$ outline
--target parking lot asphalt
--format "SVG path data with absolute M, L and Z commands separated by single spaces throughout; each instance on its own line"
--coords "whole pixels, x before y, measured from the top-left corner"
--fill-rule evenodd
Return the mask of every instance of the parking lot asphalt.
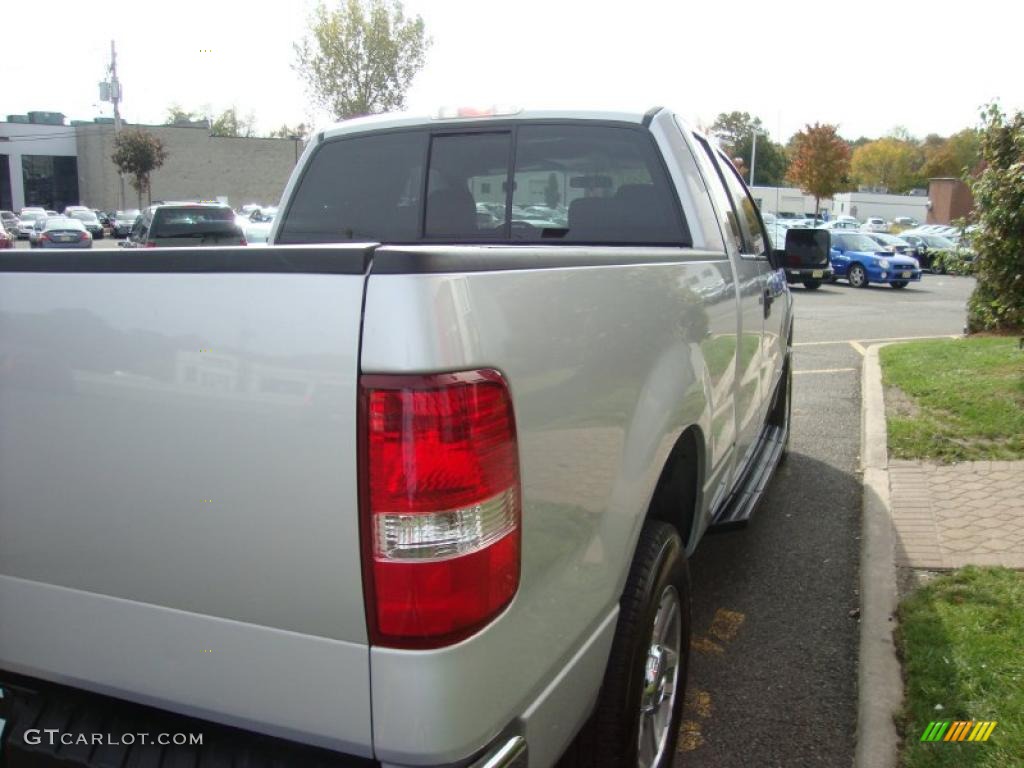
M 793 286 L 796 309 L 794 387 L 790 455 L 777 472 L 766 498 L 746 529 L 706 536 L 690 564 L 693 583 L 693 650 L 677 768 L 852 766 L 856 734 L 858 573 L 861 516 L 860 439 L 860 379 L 863 349 L 874 340 L 960 334 L 965 321 L 965 308 L 974 280 L 926 274 L 921 282 L 901 291 L 884 286 L 856 290 L 841 282 L 813 292 Z

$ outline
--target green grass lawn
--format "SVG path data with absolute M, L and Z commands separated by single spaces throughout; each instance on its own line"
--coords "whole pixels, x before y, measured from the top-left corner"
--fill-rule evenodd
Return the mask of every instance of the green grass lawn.
M 978 337 L 965 339 L 931 340 L 887 346 L 880 350 L 888 418 L 888 436 L 890 456 L 896 458 L 930 458 L 946 461 L 1024 459 L 1024 351 L 1018 350 L 1018 339 L 1009 337 Z
M 1024 766 L 1024 574 L 1004 568 L 969 568 L 939 577 L 906 598 L 899 607 L 900 623 L 897 638 L 906 677 L 906 700 L 900 724 L 904 736 L 900 763 L 903 768 L 1007 768 Z M 998 722 L 987 743 L 922 743 L 920 739 L 929 722 L 940 720 L 994 721 Z

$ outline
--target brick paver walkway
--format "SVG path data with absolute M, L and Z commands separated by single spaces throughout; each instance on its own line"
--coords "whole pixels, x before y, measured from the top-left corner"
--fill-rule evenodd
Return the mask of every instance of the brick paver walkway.
M 966 565 L 1001 565 L 1024 570 L 1024 461 L 984 461 L 942 465 L 919 461 L 891 460 L 889 464 L 891 504 L 896 533 L 896 565 L 935 569 L 957 568 Z

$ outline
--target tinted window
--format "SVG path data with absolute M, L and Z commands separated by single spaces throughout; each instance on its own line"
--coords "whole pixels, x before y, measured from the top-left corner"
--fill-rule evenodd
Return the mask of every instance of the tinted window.
M 151 236 L 157 238 L 174 237 L 206 232 L 217 233 L 226 232 L 236 228 L 233 211 L 229 208 L 203 207 L 183 207 L 159 208 L 154 213 Z
M 480 240 L 497 239 L 504 236 L 504 212 L 511 137 L 508 133 L 435 136 L 431 143 L 424 237 L 463 240 Z
M 352 137 L 328 142 L 319 148 L 307 167 L 287 212 L 278 243 L 315 243 L 349 241 L 407 242 L 418 238 L 422 181 L 428 138 L 422 131 Z
M 686 225 L 649 134 L 639 130 L 604 126 L 526 125 L 514 132 L 504 129 L 431 135 L 422 130 L 362 136 L 332 141 L 320 148 L 311 160 L 283 220 L 279 243 L 341 242 L 351 240 L 394 242 L 432 240 L 468 242 L 525 241 L 674 244 L 691 245 Z M 512 207 L 508 208 L 508 186 L 514 134 L 516 155 Z
M 638 130 L 600 126 L 553 126 L 526 126 L 518 130 L 515 164 L 511 236 L 513 240 L 555 239 L 565 242 L 692 244 L 650 136 Z

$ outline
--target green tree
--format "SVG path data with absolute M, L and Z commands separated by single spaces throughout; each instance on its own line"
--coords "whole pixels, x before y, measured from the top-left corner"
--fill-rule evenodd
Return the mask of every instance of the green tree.
M 730 113 L 720 113 L 711 127 L 709 132 L 718 138 L 723 149 L 730 158 L 743 158 L 742 172 L 749 183 L 770 186 L 781 186 L 789 163 L 783 146 L 771 140 L 760 119 L 745 112 L 734 111 Z M 758 132 L 756 161 L 753 156 L 754 131 Z M 757 179 L 750 179 L 749 175 L 752 163 L 756 163 L 753 170 Z
M 891 137 L 887 137 L 862 145 L 853 151 L 851 163 L 851 172 L 853 180 L 862 185 L 874 187 L 884 187 L 893 193 L 901 193 L 921 184 L 919 151 L 915 144 L 909 141 Z
M 141 129 L 126 129 L 117 134 L 114 139 L 114 153 L 110 157 L 121 173 L 131 176 L 131 183 L 138 196 L 138 206 L 142 208 L 142 193 L 147 192 L 147 198 L 151 203 L 151 192 L 150 177 L 151 173 L 162 166 L 168 155 L 161 141 L 153 135 Z
M 254 126 L 255 119 L 252 112 L 243 118 L 239 116 L 236 107 L 232 106 L 224 111 L 212 122 L 210 130 L 211 135 L 223 137 L 251 137 L 255 135 Z
M 203 119 L 203 115 L 199 112 L 186 110 L 176 103 L 172 103 L 167 109 L 165 124 L 170 125 L 177 125 Z
M 965 175 L 973 175 L 979 166 L 981 137 L 976 129 L 969 128 L 959 132 L 937 143 L 926 144 L 924 150 L 924 164 L 921 172 L 925 178 L 950 177 L 960 178 Z
M 982 111 L 983 123 L 979 136 L 982 169 L 971 185 L 979 227 L 971 240 L 976 253 L 976 286 L 968 302 L 968 326 L 970 331 L 989 330 L 1019 332 L 1024 331 L 1024 172 L 1024 113 L 1018 112 L 1009 119 L 997 104 L 990 104 Z
M 284 122 L 280 128 L 271 131 L 268 135 L 271 138 L 293 138 L 297 137 L 304 140 L 309 136 L 310 128 L 304 123 L 300 123 L 294 127 L 290 127 Z
M 308 35 L 294 46 L 296 59 L 293 67 L 299 74 L 316 104 L 330 112 L 335 119 L 345 119 L 358 116 L 402 109 L 410 83 L 424 65 L 426 52 L 431 42 L 426 36 L 424 22 L 420 16 L 407 20 L 400 0 L 341 0 L 337 8 L 331 11 L 321 2 L 314 11 Z
M 848 143 L 839 136 L 836 125 L 815 123 L 806 125 L 804 130 L 797 133 L 792 139 L 793 153 L 787 177 L 805 193 L 815 196 L 815 219 L 818 214 L 821 199 L 831 197 L 844 188 L 850 165 L 850 148 Z

